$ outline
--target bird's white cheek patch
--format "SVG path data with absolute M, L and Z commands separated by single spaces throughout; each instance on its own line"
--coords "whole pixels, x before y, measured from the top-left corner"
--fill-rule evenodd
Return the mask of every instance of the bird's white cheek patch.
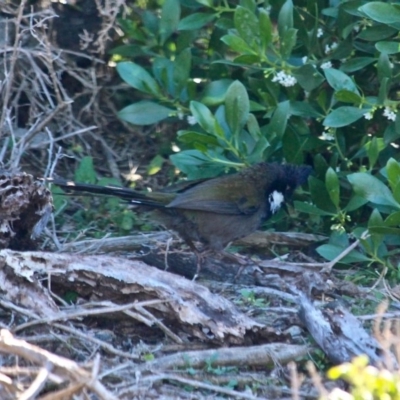
M 273 214 L 277 212 L 280 208 L 283 202 L 284 202 L 284 198 L 283 194 L 277 191 L 275 191 L 271 193 L 269 197 L 270 209 Z

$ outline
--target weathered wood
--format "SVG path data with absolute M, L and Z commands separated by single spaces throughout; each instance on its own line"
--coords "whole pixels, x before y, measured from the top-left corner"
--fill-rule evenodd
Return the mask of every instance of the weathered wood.
M 13 272 L 8 275 L 7 287 L 22 280 L 25 284 L 28 291 L 31 287 L 31 295 L 36 301 L 31 304 L 34 312 L 44 317 L 52 307 L 58 308 L 52 298 L 46 295 L 47 289 L 37 284 L 44 277 L 51 276 L 51 283 L 63 285 L 64 290 L 73 290 L 83 297 L 114 299 L 113 303 L 122 304 L 148 300 L 158 300 L 145 308 L 154 316 L 162 320 L 165 325 L 176 332 L 183 331 L 204 341 L 232 343 L 238 344 L 243 343 L 248 333 L 257 332 L 265 327 L 239 311 L 230 301 L 221 296 L 211 293 L 209 289 L 190 280 L 150 266 L 141 261 L 132 261 L 124 258 L 104 256 L 86 256 L 70 254 L 58 254 L 43 252 L 16 252 L 9 250 L 0 250 L 0 266 Z M 37 287 L 41 287 L 42 297 L 37 296 Z M 18 299 L 14 296 L 10 299 L 18 303 Z M 19 305 L 27 306 L 26 302 Z

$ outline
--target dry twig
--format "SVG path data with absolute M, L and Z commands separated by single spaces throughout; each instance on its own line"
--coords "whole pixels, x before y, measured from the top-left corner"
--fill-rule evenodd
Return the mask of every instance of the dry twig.
M 97 394 L 100 399 L 109 400 L 119 400 L 115 396 L 104 387 L 97 379 L 97 378 L 73 361 L 56 355 L 24 341 L 14 338 L 10 332 L 4 329 L 0 331 L 0 351 L 8 354 L 17 355 L 42 367 L 40 371 L 45 368 L 45 372 L 41 372 L 39 377 L 36 378 L 36 384 L 31 386 L 30 393 L 35 393 L 38 387 L 43 384 L 43 376 L 47 379 L 50 371 L 54 371 L 54 373 L 62 377 L 64 381 L 70 382 L 71 386 L 85 387 Z M 56 392 L 52 400 L 57 398 Z M 27 391 L 24 398 L 27 398 Z

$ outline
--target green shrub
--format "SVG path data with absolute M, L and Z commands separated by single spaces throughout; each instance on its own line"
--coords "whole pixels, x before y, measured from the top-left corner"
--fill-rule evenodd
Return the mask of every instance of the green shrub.
M 363 241 L 363 252 L 351 252 L 345 262 L 377 262 L 391 266 L 390 259 L 399 243 L 400 172 L 398 145 L 400 126 L 397 110 L 398 105 L 400 5 L 384 2 L 356 1 L 265 1 L 243 0 L 238 3 L 219 0 L 165 0 L 160 10 L 156 4 L 148 3 L 147 9 L 135 8 L 127 19 L 121 21 L 125 34 L 124 43 L 113 51 L 120 77 L 136 91 L 137 101 L 126 105 L 119 113 L 121 118 L 134 124 L 141 125 L 187 118 L 187 128 L 176 133 L 181 151 L 171 156 L 172 162 L 190 178 L 211 177 L 228 169 L 235 169 L 264 160 L 295 163 L 312 163 L 315 171 L 308 184 L 312 203 L 296 202 L 296 209 L 309 215 L 306 222 L 310 230 L 330 234 L 330 243 L 319 248 L 320 255 L 332 260 L 348 243 L 349 233 L 358 238 L 367 227 L 372 235 Z M 398 269 L 396 264 L 392 269 L 397 277 Z

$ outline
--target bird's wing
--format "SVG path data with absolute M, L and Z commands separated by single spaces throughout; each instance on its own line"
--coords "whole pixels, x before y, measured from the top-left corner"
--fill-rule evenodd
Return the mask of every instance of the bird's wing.
M 262 201 L 262 195 L 257 189 L 253 183 L 242 179 L 235 174 L 230 176 L 222 177 L 209 180 L 202 182 L 178 194 L 166 207 L 169 208 L 176 208 L 190 210 L 196 210 L 212 212 L 220 214 L 231 214 L 235 215 L 246 214 L 251 214 L 257 211 L 261 205 Z

